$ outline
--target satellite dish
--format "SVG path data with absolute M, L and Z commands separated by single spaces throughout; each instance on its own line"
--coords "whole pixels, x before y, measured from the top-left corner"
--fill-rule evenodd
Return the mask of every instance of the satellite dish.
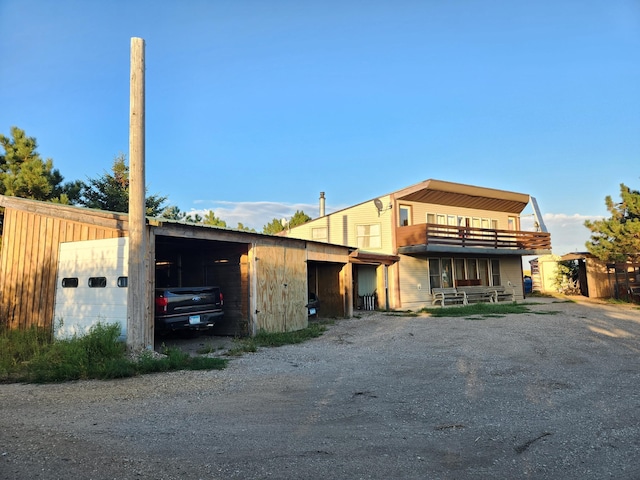
M 379 213 L 383 210 L 383 206 L 382 201 L 378 198 L 377 197 L 374 201 L 374 203 Z
M 288 223 L 287 219 L 283 217 L 281 220 L 281 223 L 284 229 L 286 227 Z

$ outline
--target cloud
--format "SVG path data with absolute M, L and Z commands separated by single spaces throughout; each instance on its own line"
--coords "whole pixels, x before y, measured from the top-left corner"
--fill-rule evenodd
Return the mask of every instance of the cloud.
M 318 216 L 319 204 L 297 203 L 283 203 L 263 201 L 259 202 L 238 202 L 207 200 L 199 200 L 193 203 L 204 206 L 200 209 L 191 209 L 186 213 L 198 213 L 202 215 L 208 211 L 213 209 L 215 215 L 226 222 L 227 226 L 235 229 L 240 222 L 246 227 L 252 228 L 261 233 L 264 226 L 272 221 L 273 219 L 290 218 L 299 210 L 313 218 Z M 331 210 L 327 207 L 325 212 L 329 213 L 336 210 Z
M 585 220 L 597 220 L 603 218 L 602 216 L 577 214 L 553 213 L 547 213 L 542 216 L 548 230 L 551 234 L 552 249 L 554 254 L 562 255 L 572 252 L 582 252 L 586 251 L 585 243 L 590 239 L 591 233 L 584 225 Z
M 237 202 L 213 200 L 196 200 L 196 205 L 202 205 L 202 209 L 191 209 L 187 213 L 198 213 L 203 215 L 209 210 L 213 210 L 215 215 L 225 221 L 230 228 L 237 228 L 238 222 L 261 233 L 264 226 L 274 219 L 289 218 L 298 210 L 302 211 L 314 219 L 318 216 L 318 205 L 307 203 L 284 203 L 264 201 L 256 202 Z M 584 225 L 585 220 L 600 220 L 603 216 L 577 214 L 555 213 L 545 213 L 543 217 L 544 222 L 551 235 L 553 253 L 560 255 L 572 252 L 586 251 L 585 243 L 590 239 L 590 232 Z M 521 229 L 529 231 L 534 230 L 534 220 L 532 216 L 523 216 L 521 220 Z M 332 208 L 327 206 L 326 213 L 328 214 L 346 207 L 342 206 Z

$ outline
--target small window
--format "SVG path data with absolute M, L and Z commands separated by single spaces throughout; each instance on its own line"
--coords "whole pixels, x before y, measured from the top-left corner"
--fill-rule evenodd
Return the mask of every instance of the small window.
M 401 205 L 399 208 L 399 226 L 407 226 L 411 225 L 411 207 L 406 205 Z
M 106 277 L 90 277 L 88 281 L 88 286 L 91 288 L 105 288 L 107 284 L 107 282 Z
M 381 248 L 381 233 L 380 224 L 370 224 L 366 225 L 357 225 L 356 228 L 357 244 L 358 248 Z
M 76 277 L 73 277 L 69 278 L 63 278 L 61 283 L 63 288 L 77 288 L 78 286 L 78 278 Z
M 493 286 L 497 286 L 501 285 L 500 268 L 500 261 L 497 259 L 491 259 L 491 264 L 492 284 Z
M 315 241 L 328 241 L 328 231 L 327 227 L 320 227 L 316 228 L 312 228 L 312 239 Z
M 127 287 L 128 287 L 128 277 L 124 276 L 120 276 L 122 277 L 118 277 L 117 282 L 117 286 L 122 288 Z
M 436 222 L 436 218 L 435 214 L 432 213 L 428 213 L 427 216 L 427 223 L 430 224 L 435 224 Z

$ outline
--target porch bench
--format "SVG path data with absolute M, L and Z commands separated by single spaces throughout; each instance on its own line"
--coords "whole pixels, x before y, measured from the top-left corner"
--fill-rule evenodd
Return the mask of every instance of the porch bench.
M 495 290 L 495 298 L 494 296 L 496 302 L 503 301 L 507 301 L 514 302 L 516 301 L 515 294 L 515 289 L 512 287 L 498 286 L 493 287 Z
M 443 308 L 447 303 L 456 304 L 466 304 L 466 295 L 462 292 L 458 292 L 456 288 L 453 287 L 449 288 L 432 288 L 432 306 L 439 302 Z
M 463 292 L 466 298 L 466 303 L 474 303 L 481 302 L 485 301 L 490 303 L 494 303 L 496 298 L 496 291 L 495 287 L 476 285 L 478 286 L 462 286 L 458 287 L 458 291 Z

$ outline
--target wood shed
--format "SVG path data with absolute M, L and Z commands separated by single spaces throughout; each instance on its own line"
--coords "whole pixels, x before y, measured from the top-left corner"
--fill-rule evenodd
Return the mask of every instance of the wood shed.
M 144 322 L 148 344 L 153 345 L 153 293 L 157 282 L 170 281 L 185 286 L 216 283 L 223 289 L 225 301 L 225 320 L 215 330 L 219 335 L 253 335 L 260 331 L 289 331 L 305 328 L 308 324 L 306 304 L 309 290 L 321 297 L 324 314 L 336 317 L 352 316 L 352 267 L 348 256 L 354 249 L 342 246 L 236 230 L 177 222 L 147 217 L 145 233 L 149 247 L 149 258 L 145 259 L 148 296 Z M 0 273 L 0 319 L 12 328 L 25 328 L 30 326 L 53 327 L 56 290 L 59 286 L 57 271 L 59 250 L 62 243 L 128 237 L 128 215 L 4 196 L 0 196 L 0 207 L 4 208 Z

